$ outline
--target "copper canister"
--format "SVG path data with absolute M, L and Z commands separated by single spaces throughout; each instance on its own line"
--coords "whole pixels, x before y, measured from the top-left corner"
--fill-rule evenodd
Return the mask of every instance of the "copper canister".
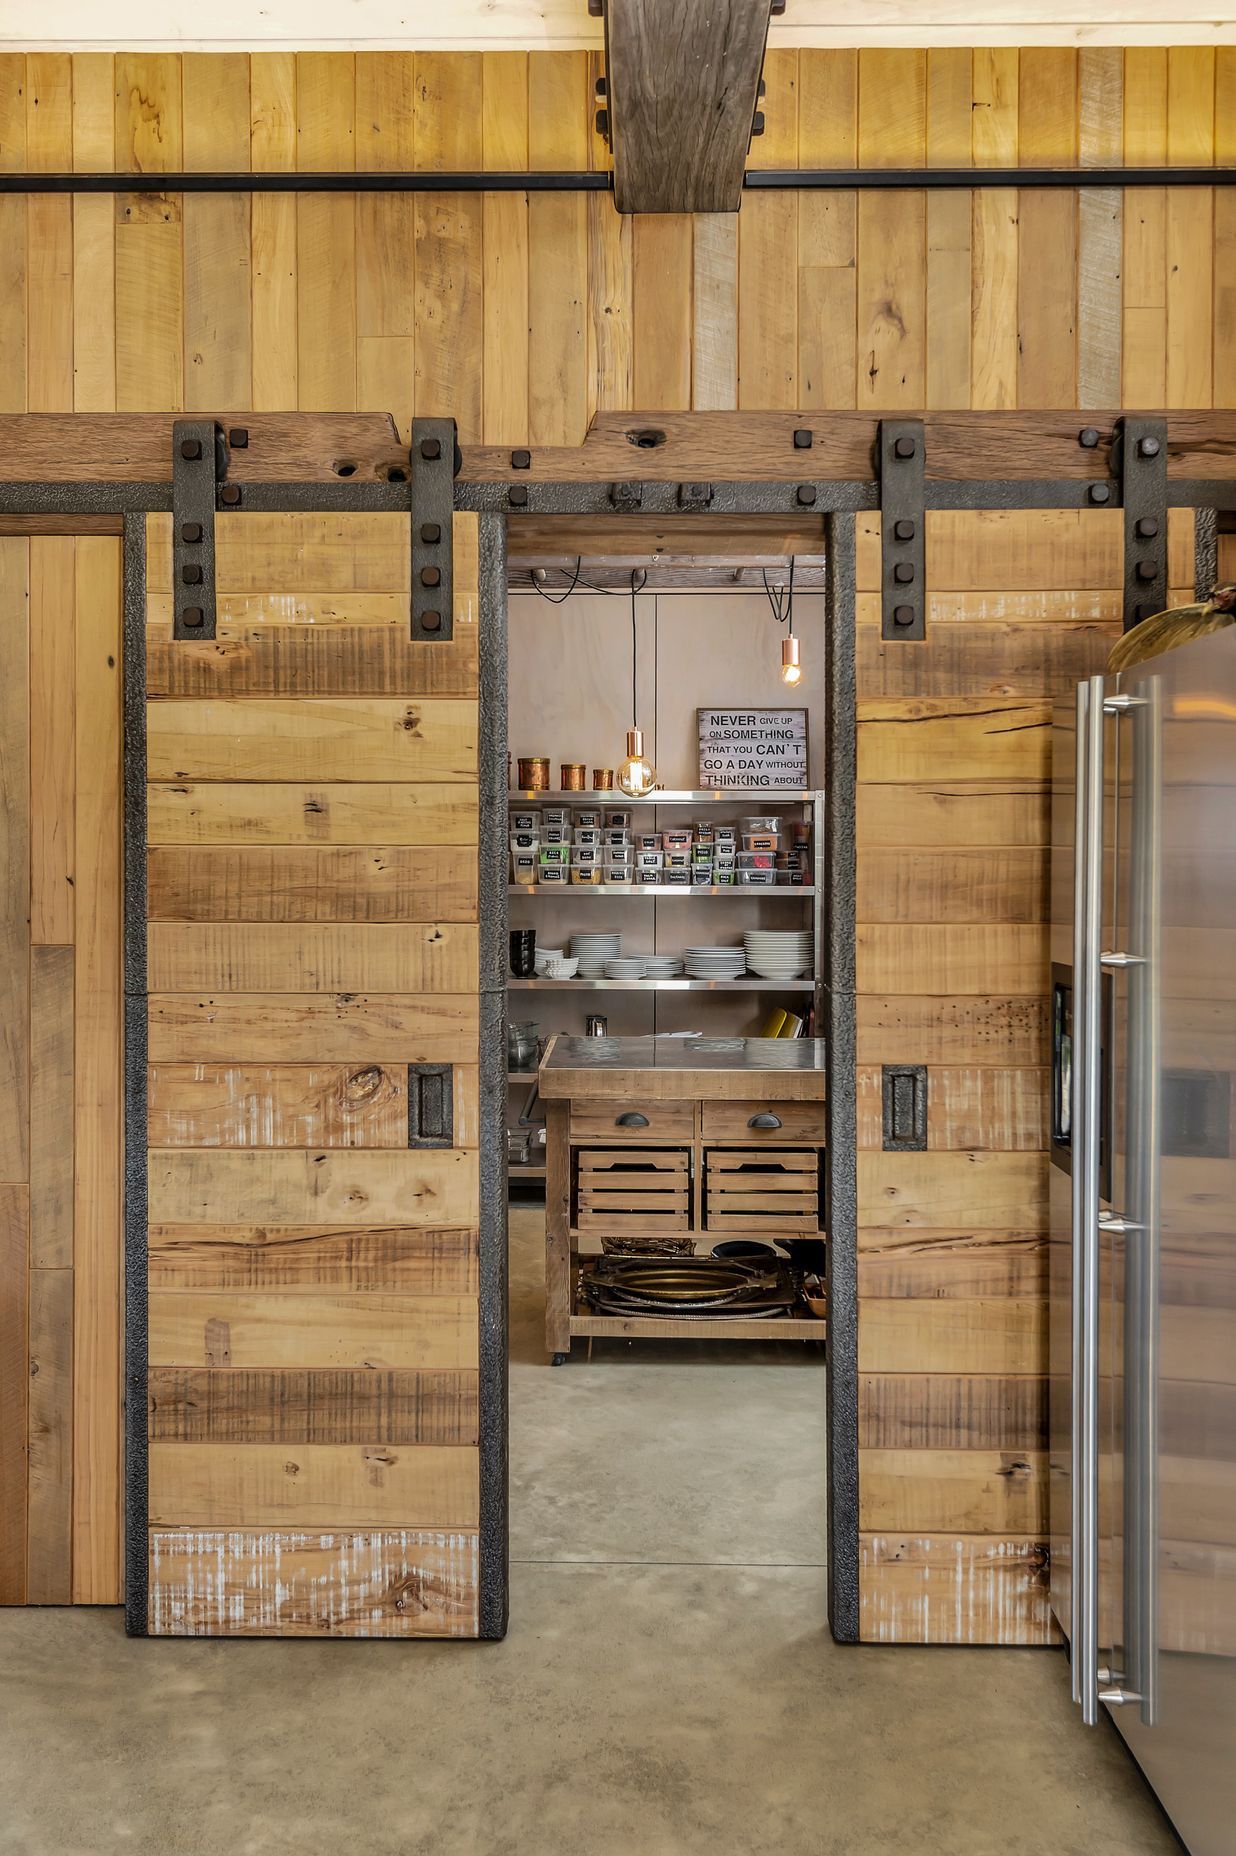
M 586 791 L 586 767 L 584 763 L 562 763 L 560 770 L 560 791 Z
M 548 757 L 521 757 L 518 762 L 519 789 L 527 791 L 538 790 L 548 790 L 550 786 L 550 762 Z
M 593 791 L 608 791 L 613 789 L 614 779 L 613 768 L 593 769 Z

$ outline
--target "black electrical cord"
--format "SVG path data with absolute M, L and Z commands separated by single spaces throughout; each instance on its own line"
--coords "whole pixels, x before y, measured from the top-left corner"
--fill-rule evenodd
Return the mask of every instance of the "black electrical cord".
M 578 556 L 576 562 L 574 572 L 569 584 L 556 596 L 546 591 L 534 577 L 530 576 L 532 585 L 539 594 L 550 603 L 557 605 L 565 602 L 581 583 L 582 556 Z
M 647 582 L 647 571 L 643 569 L 632 570 L 630 588 L 632 635 L 632 728 L 638 728 L 637 702 L 637 612 L 636 595 Z
M 787 624 L 789 629 L 789 635 L 793 636 L 793 616 L 795 557 L 791 555 L 788 587 L 783 585 L 770 588 L 766 569 L 760 569 L 764 590 L 775 622 Z

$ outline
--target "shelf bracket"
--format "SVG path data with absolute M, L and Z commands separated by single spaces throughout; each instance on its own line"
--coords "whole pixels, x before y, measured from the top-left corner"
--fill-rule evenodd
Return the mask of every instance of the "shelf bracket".
M 882 639 L 921 642 L 925 637 L 926 594 L 925 581 L 925 435 L 922 421 L 883 419 L 879 425 L 875 461 L 880 493 L 881 537 Z
M 461 462 L 454 419 L 413 419 L 411 457 L 411 637 L 413 641 L 450 641 L 453 635 L 453 606 L 452 537 L 454 484 Z

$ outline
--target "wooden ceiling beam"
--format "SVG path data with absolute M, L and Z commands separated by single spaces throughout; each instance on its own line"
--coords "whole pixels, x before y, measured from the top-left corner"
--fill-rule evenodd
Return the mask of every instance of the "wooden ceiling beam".
M 735 213 L 739 207 L 770 17 L 770 0 L 606 0 L 606 110 L 614 157 L 616 206 L 621 213 Z

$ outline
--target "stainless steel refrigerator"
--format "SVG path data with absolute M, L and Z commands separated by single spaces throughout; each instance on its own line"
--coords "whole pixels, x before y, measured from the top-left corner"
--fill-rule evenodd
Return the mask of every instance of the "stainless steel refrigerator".
M 1057 712 L 1053 743 L 1050 1454 L 1052 1607 L 1070 1646 L 1073 1696 L 1087 1725 L 1109 1712 L 1193 1856 L 1229 1856 L 1236 1847 L 1236 1164 L 1233 1160 L 1233 1069 L 1236 1065 L 1236 632 L 1207 636 L 1113 678 L 1090 677 Z

